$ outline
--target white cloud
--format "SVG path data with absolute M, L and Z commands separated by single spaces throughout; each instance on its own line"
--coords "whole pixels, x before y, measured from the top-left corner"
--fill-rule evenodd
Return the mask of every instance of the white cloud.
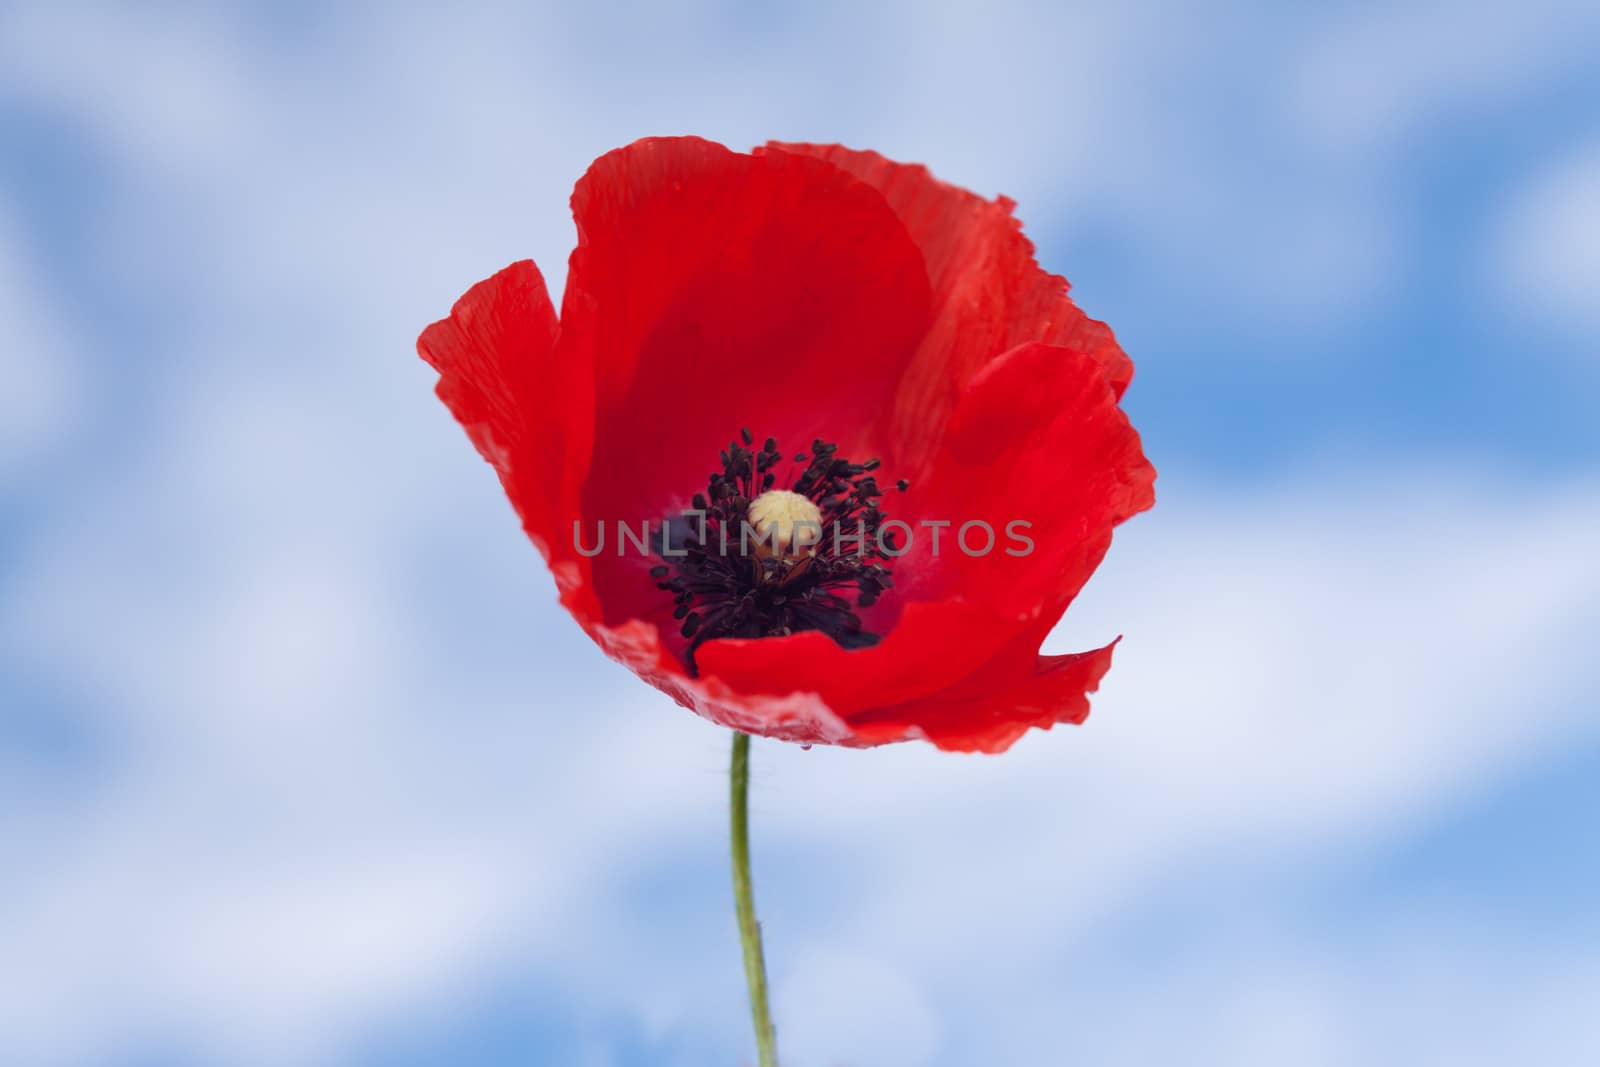
M 785 1059 L 798 1067 L 829 1067 L 836 1064 L 870 1064 L 874 1067 L 913 1067 L 933 1063 L 941 1038 L 941 1023 L 925 997 L 905 975 L 883 962 L 846 949 L 813 946 L 785 966 L 786 979 L 774 995 L 774 1012 L 784 1022 L 779 1037 Z
M 1594 5 L 1578 0 L 1534 0 L 1516 5 L 1427 1 L 1349 8 L 1308 29 L 1306 49 L 1295 58 L 1284 98 L 1284 106 L 1310 149 L 1336 157 L 1390 150 L 1429 123 L 1470 115 L 1477 119 L 1498 118 L 1569 71 L 1580 70 L 1591 60 L 1589 43 L 1600 22 Z
M 961 5 L 820 9 L 776 32 L 754 32 L 727 47 L 722 6 L 607 13 L 478 9 L 439 21 L 414 12 L 386 12 L 381 35 L 332 19 L 320 47 L 261 49 L 249 21 L 212 11 L 137 18 L 41 8 L 12 18 L 11 84 L 19 96 L 68 113 L 134 169 L 136 190 L 112 221 L 130 285 L 153 286 L 175 270 L 192 279 L 195 268 L 256 314 L 294 317 L 337 301 L 379 324 L 447 303 L 472 279 L 532 252 L 559 290 L 573 234 L 565 206 L 572 181 L 595 155 L 647 133 L 700 132 L 740 148 L 773 137 L 839 140 L 929 162 L 940 175 L 988 193 L 1013 194 L 1034 237 L 1108 231 L 1183 313 L 1247 307 L 1230 325 L 1241 330 L 1314 324 L 1359 309 L 1405 267 L 1405 233 L 1390 192 L 1394 137 L 1373 137 L 1386 151 L 1330 156 L 1323 150 L 1341 129 L 1367 130 L 1418 94 L 1384 80 L 1426 67 L 1428 101 L 1514 100 L 1547 75 L 1545 60 L 1577 35 L 1540 7 L 1505 34 L 1488 15 L 1436 20 L 1472 41 L 1514 40 L 1527 58 L 1484 85 L 1473 80 L 1478 50 L 1419 49 L 1426 62 L 1359 62 L 1375 39 L 1389 52 L 1405 37 L 1382 21 L 1334 25 L 1355 42 L 1333 47 L 1309 30 L 1274 38 L 1251 11 L 1188 13 L 1153 4 L 1110 9 L 998 7 L 976 19 Z M 1378 104 L 1357 106 L 1345 84 L 1376 67 Z M 177 232 L 195 261 L 169 263 L 147 250 L 170 247 Z M 1406 128 L 1454 112 L 1427 106 Z
M 0 195 L 0 488 L 25 474 L 68 439 L 74 420 L 81 417 L 84 401 L 77 351 L 60 324 L 60 315 L 45 287 L 37 279 L 37 267 L 24 246 L 22 229 L 10 201 Z
M 1600 142 L 1594 142 L 1553 162 L 1522 190 L 1502 220 L 1499 244 L 1490 249 L 1486 266 L 1487 284 L 1518 302 L 1524 309 L 1562 326 L 1576 328 L 1596 337 L 1600 332 L 1600 216 Z
M 229 29 L 216 11 L 201 5 L 142 10 L 92 3 L 67 7 L 39 4 L 10 5 L 0 16 L 0 89 L 19 100 L 67 110 L 95 122 L 96 132 L 108 139 L 116 152 L 173 173 L 230 159 L 246 130 L 239 121 L 249 60 L 247 42 Z
M 1101 956 L 1073 962 L 1083 977 L 1069 983 L 1044 981 L 1025 987 L 1008 1003 L 986 1001 L 966 1006 L 1006 1024 L 989 1028 L 995 1038 L 948 1062 L 1087 1062 L 1115 1067 L 1178 1062 L 1225 1067 L 1271 1067 L 1285 1063 L 1330 1067 L 1359 1063 L 1390 1067 L 1437 1063 L 1492 1067 L 1507 1063 L 1582 1063 L 1593 1057 L 1600 1031 L 1582 1008 L 1600 988 L 1600 962 L 1592 951 L 1567 947 L 1530 954 L 1507 944 L 1514 936 L 1477 916 L 1463 915 L 1447 926 L 1428 914 L 1403 914 L 1397 926 L 1371 919 L 1337 943 L 1306 939 L 1302 932 L 1237 922 L 1233 911 L 1222 929 L 1193 952 L 1162 953 L 1156 966 Z

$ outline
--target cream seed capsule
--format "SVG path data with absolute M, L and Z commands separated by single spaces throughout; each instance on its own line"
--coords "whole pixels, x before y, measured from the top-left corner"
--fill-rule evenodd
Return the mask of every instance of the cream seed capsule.
M 807 497 L 789 490 L 773 489 L 760 494 L 749 505 L 747 518 L 758 537 L 764 540 L 770 537 L 773 555 L 781 556 L 816 555 L 815 545 L 821 540 L 821 514 L 817 505 Z M 797 541 L 805 546 L 797 549 Z
M 755 436 L 746 429 L 720 453 L 720 469 L 709 474 L 704 492 L 692 495 L 693 508 L 706 516 L 696 532 L 692 524 L 673 551 L 663 548 L 662 562 L 649 571 L 659 590 L 672 595 L 672 613 L 687 644 L 680 653 L 691 676 L 698 673 L 695 651 L 711 640 L 783 637 L 807 631 L 819 631 L 847 650 L 875 645 L 880 636 L 865 629 L 857 608 L 870 608 L 891 585 L 892 532 L 882 533 L 881 493 L 874 474 L 881 466 L 876 457 L 856 464 L 838 455 L 838 446 L 818 437 L 808 452 L 784 453 L 771 436 L 755 451 Z M 862 547 L 841 552 L 833 531 L 842 530 Z M 787 487 L 776 489 L 781 472 Z M 784 471 L 790 455 L 795 469 Z

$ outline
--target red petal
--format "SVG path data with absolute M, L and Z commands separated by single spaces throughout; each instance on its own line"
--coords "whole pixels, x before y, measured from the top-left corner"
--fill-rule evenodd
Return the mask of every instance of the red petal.
M 1090 652 L 1055 656 L 1037 656 L 1032 674 L 1011 688 L 964 698 L 947 692 L 912 704 L 878 710 L 850 720 L 858 742 L 873 744 L 920 737 L 945 750 L 992 753 L 1003 752 L 1031 728 L 1047 729 L 1058 723 L 1081 724 L 1090 712 L 1088 694 L 1097 690 L 1112 661 L 1114 643 Z
M 785 451 L 799 451 L 821 436 L 856 456 L 868 451 L 929 320 L 928 283 L 920 252 L 877 192 L 820 160 L 787 154 L 741 155 L 701 139 L 644 140 L 599 158 L 577 186 L 572 202 L 580 233 L 563 306 L 560 358 L 594 367 L 596 418 L 592 462 L 580 505 L 586 524 L 657 522 L 687 506 L 716 464 L 717 453 L 744 427 L 777 438 Z M 625 560 L 608 551 L 592 561 L 594 587 L 608 625 L 657 615 L 671 604 L 643 574 L 651 562 L 631 552 Z
M 896 567 L 896 597 L 905 608 L 880 645 L 848 652 L 820 634 L 707 643 L 696 656 L 704 672 L 743 692 L 813 691 L 833 710 L 853 722 L 857 714 L 934 695 L 987 668 L 985 684 L 996 684 L 995 666 L 1016 660 L 1001 654 L 1016 642 L 1031 638 L 1030 657 L 1109 547 L 1112 526 L 1153 503 L 1153 471 L 1098 364 L 1085 353 L 1034 343 L 1009 352 L 976 376 L 948 424 L 929 486 L 897 500 L 920 499 L 915 518 L 988 521 L 997 533 L 995 550 L 971 558 L 961 551 L 952 525 L 934 556 L 930 530 L 914 530 L 912 550 Z M 1030 521 L 1034 550 L 1025 556 L 1008 556 L 1000 539 L 1012 518 Z M 1014 668 L 998 684 L 1020 685 L 1022 668 Z
M 1091 575 L 1109 545 L 1112 528 L 1153 504 L 1155 471 L 1143 454 L 1140 440 L 1090 356 L 1069 349 L 1028 343 L 987 364 L 973 379 L 951 418 L 926 485 L 905 497 L 908 521 L 949 520 L 942 552 L 934 557 L 931 537 L 918 540 L 897 569 L 903 596 L 921 599 L 960 597 L 981 600 L 1003 615 L 1033 618 L 1043 611 L 1059 614 Z M 995 532 L 994 550 L 970 556 L 962 544 L 980 552 L 988 535 L 976 525 L 962 542 L 961 524 L 984 522 Z M 1029 523 L 1015 531 L 1034 542 L 1031 551 L 1005 533 L 1013 522 Z
M 467 432 L 482 456 L 495 468 L 530 537 L 552 563 L 568 543 L 558 528 L 558 513 L 566 471 L 582 462 L 571 451 L 588 412 L 572 401 L 573 377 L 553 364 L 559 326 L 541 274 L 531 261 L 520 261 L 477 284 L 456 302 L 449 317 L 429 325 L 417 340 L 418 351 L 441 375 L 435 390 Z
M 1120 399 L 1134 369 L 1105 324 L 1088 318 L 1067 295 L 1067 280 L 1041 270 L 1034 258 L 1034 248 L 1011 213 L 1015 203 L 1004 196 L 993 201 L 935 179 L 923 165 L 895 163 L 873 152 L 828 145 L 773 143 L 768 149 L 809 155 L 826 160 L 880 191 L 922 251 L 932 283 L 934 322 L 902 384 L 893 417 L 893 450 L 904 457 L 930 457 L 944 417 L 953 409 L 968 381 L 990 360 L 1018 345 L 1034 340 L 1069 347 L 1093 357 Z M 909 464 L 897 473 L 915 479 L 925 474 L 924 464 Z

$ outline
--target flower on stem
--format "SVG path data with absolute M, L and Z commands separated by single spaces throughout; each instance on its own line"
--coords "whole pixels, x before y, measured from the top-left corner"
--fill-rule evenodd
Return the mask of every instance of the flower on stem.
M 1040 655 L 1040 645 L 1106 553 L 1114 526 L 1152 505 L 1154 472 L 1119 404 L 1133 368 L 1105 325 L 1087 318 L 1068 297 L 1066 281 L 1040 270 L 1005 198 L 990 201 L 935 179 L 924 168 L 837 146 L 772 144 L 743 155 L 699 138 L 649 138 L 604 155 L 580 179 L 571 201 L 579 232 L 559 318 L 534 263 L 519 261 L 473 287 L 417 343 L 440 376 L 438 392 L 490 464 L 554 575 L 563 605 L 604 651 L 696 713 L 739 731 L 799 742 L 867 746 L 920 737 L 948 750 L 1001 752 L 1030 728 L 1082 721 L 1116 644 L 1073 655 Z M 580 551 L 578 531 L 620 525 L 664 531 L 649 552 Z

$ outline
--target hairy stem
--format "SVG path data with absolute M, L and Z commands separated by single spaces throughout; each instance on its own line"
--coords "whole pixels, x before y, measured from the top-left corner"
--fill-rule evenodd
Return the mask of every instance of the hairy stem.
M 768 1001 L 766 975 L 759 924 L 756 918 L 752 884 L 749 839 L 748 801 L 750 736 L 737 730 L 734 734 L 730 771 L 730 820 L 734 897 L 760 1067 L 777 1067 L 776 1042 Z

